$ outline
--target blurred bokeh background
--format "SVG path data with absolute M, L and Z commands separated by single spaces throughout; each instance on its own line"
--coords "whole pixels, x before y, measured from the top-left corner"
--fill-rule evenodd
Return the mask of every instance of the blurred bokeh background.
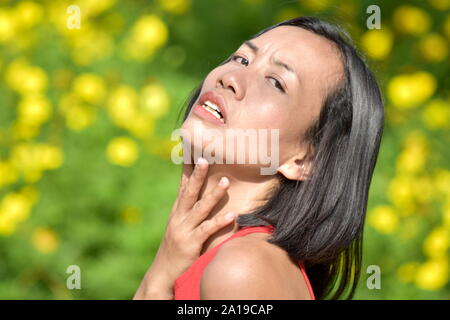
M 350 32 L 381 84 L 386 103 L 386 127 L 371 190 L 364 239 L 364 265 L 356 299 L 449 299 L 450 189 L 450 109 L 449 80 L 450 0 L 404 1 L 312 1 L 228 0 L 92 1 L 0 1 L 0 299 L 131 299 L 159 246 L 168 214 L 175 198 L 181 167 L 170 160 L 171 149 L 176 142 L 170 140 L 178 113 L 192 91 L 211 70 L 223 61 L 247 39 L 266 27 L 295 16 L 308 15 L 321 17 L 340 24 Z M 76 264 L 81 268 L 81 290 L 66 289 L 67 267 Z M 368 290 L 366 267 L 377 264 L 381 271 L 381 289 Z M 381 29 L 367 29 L 368 5 L 378 5 L 381 10 Z M 80 9 L 80 29 L 73 29 L 75 11 L 67 10 L 72 4 Z

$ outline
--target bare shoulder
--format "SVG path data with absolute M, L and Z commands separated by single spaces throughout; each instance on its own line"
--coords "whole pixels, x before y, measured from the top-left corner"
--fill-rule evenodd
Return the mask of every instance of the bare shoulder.
M 204 270 L 201 281 L 201 299 L 210 300 L 247 299 L 251 300 L 278 299 L 309 299 L 309 293 L 302 277 L 299 269 L 289 258 L 286 252 L 277 246 L 266 242 L 270 234 L 255 233 L 230 240 L 220 247 L 215 257 Z

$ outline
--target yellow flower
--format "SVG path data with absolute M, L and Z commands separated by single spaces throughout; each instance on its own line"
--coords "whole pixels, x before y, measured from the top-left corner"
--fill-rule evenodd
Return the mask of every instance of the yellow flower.
M 134 40 L 131 38 L 126 38 L 122 44 L 123 46 L 123 57 L 128 60 L 130 59 L 136 61 L 141 62 L 150 61 L 147 59 L 149 59 L 155 54 L 156 50 L 155 48 L 138 43 Z
M 61 167 L 63 160 L 63 154 L 60 148 L 59 147 L 47 144 L 41 144 L 37 146 L 39 149 L 40 167 L 45 170 L 52 169 L 56 169 L 60 167 Z
M 0 161 L 0 188 L 3 186 L 13 183 L 18 180 L 18 175 L 17 171 L 13 165 L 8 161 Z
M 136 113 L 129 123 L 125 126 L 133 135 L 141 139 L 143 139 L 147 138 L 153 133 L 155 125 L 154 119 L 151 117 L 142 113 Z
M 450 198 L 450 171 L 443 169 L 439 169 L 435 172 L 433 181 L 435 190 L 443 196 L 449 198 Z
M 424 108 L 422 112 L 422 119 L 426 126 L 431 129 L 440 129 L 449 128 L 450 118 L 450 104 L 442 99 L 434 99 L 428 103 Z
M 190 8 L 191 4 L 191 0 L 158 0 L 160 6 L 166 11 L 170 13 L 179 15 L 182 14 L 186 13 Z
M 26 73 L 29 66 L 28 62 L 23 58 L 17 58 L 11 62 L 7 67 L 5 71 L 5 79 L 8 86 L 12 89 L 18 92 L 21 88 L 22 83 L 21 82 L 24 77 L 26 77 Z
M 388 97 L 396 107 L 403 109 L 407 109 L 416 107 L 432 96 L 436 89 L 437 83 L 433 75 L 427 72 L 422 71 L 411 74 L 398 75 L 391 79 L 388 85 Z
M 380 205 L 371 210 L 369 217 L 369 223 L 378 231 L 385 234 L 390 234 L 394 232 L 397 228 L 398 224 L 398 217 L 395 211 L 392 207 L 385 205 Z
M 81 99 L 87 102 L 96 104 L 102 102 L 105 96 L 106 92 L 105 84 L 103 79 L 99 76 L 91 73 L 86 73 L 77 77 L 74 81 L 73 85 L 73 89 L 77 96 Z
M 431 258 L 436 258 L 445 256 L 448 252 L 450 245 L 450 240 L 449 229 L 444 227 L 438 227 L 433 230 L 430 233 L 426 238 L 423 244 L 423 250 L 426 255 Z
M 58 147 L 46 144 L 28 143 L 18 143 L 13 148 L 11 152 L 10 160 L 13 166 L 24 175 L 26 182 L 35 182 L 41 178 L 43 170 L 55 169 L 61 166 L 63 160 L 62 152 Z
M 68 128 L 75 131 L 79 131 L 84 129 L 90 125 L 95 121 L 97 116 L 96 109 L 92 106 L 86 105 L 78 99 L 79 98 L 72 93 L 70 93 L 63 96 L 59 102 L 59 110 L 66 120 L 66 124 Z
M 419 266 L 419 263 L 415 262 L 410 262 L 404 264 L 398 268 L 397 272 L 397 276 L 399 280 L 405 283 L 408 283 L 413 281 L 414 280 L 414 276 L 418 266 Z
M 19 223 L 27 219 L 31 211 L 32 206 L 32 202 L 26 195 L 16 192 L 10 192 L 5 195 L 1 202 L 0 207 L 0 215 L 2 215 L 4 219 L 9 221 L 10 223 L 15 224 Z
M 28 199 L 32 205 L 36 204 L 36 201 L 37 203 L 39 197 L 39 193 L 37 189 L 32 185 L 27 185 L 23 187 L 22 187 L 20 191 L 20 193 Z
M 137 112 L 137 102 L 138 98 L 135 89 L 129 86 L 122 85 L 112 91 L 108 100 L 107 106 L 109 115 L 115 124 L 122 127 L 126 127 L 132 120 L 135 116 Z
M 393 37 L 391 32 L 385 28 L 377 30 L 379 29 L 370 30 L 366 32 L 362 35 L 361 42 L 363 48 L 372 59 L 382 60 L 386 58 L 389 54 L 391 50 L 393 41 Z
M 405 175 L 399 175 L 392 179 L 388 186 L 388 197 L 391 202 L 398 208 L 400 213 L 404 216 L 409 215 L 414 212 L 415 208 L 415 203 L 414 199 L 415 193 L 415 180 L 409 176 Z
M 135 207 L 127 207 L 123 209 L 120 214 L 120 217 L 122 221 L 128 224 L 133 224 L 138 222 L 142 220 L 142 213 L 140 209 Z
M 27 71 L 25 79 L 22 79 L 21 90 L 21 94 L 32 93 L 38 93 L 46 89 L 48 80 L 47 76 L 44 70 L 38 67 L 30 67 Z
M 146 15 L 139 18 L 139 19 L 132 28 L 131 35 L 124 40 L 123 44 L 125 57 L 133 59 L 137 61 L 144 61 L 154 54 L 156 50 L 163 46 L 167 42 L 168 36 L 168 29 L 165 23 L 161 19 L 161 18 L 155 15 Z
M 67 28 L 67 21 L 68 15 L 63 13 L 67 12 L 66 11 L 69 4 L 64 1 L 50 1 L 46 6 L 46 14 L 48 17 L 48 21 L 52 23 L 55 28 L 61 33 L 65 35 L 70 32 L 77 29 L 71 29 Z M 81 14 L 81 19 L 83 19 L 85 15 Z M 84 28 L 84 23 L 83 26 Z
M 436 33 L 426 35 L 420 42 L 419 45 L 419 49 L 421 54 L 425 60 L 432 62 L 438 62 L 442 61 L 446 59 L 448 55 L 448 47 L 446 39 L 440 35 Z
M 115 5 L 116 1 L 117 0 L 98 0 L 94 1 L 86 0 L 79 0 L 78 3 L 82 11 L 82 14 L 87 16 L 88 17 L 92 16 L 96 16 L 106 11 Z
M 152 117 L 156 118 L 160 117 L 164 115 L 168 112 L 170 103 L 170 98 L 165 88 L 156 83 L 145 86 L 146 87 L 142 88 L 141 95 L 141 107 L 144 112 L 148 115 Z
M 35 248 L 39 251 L 43 253 L 49 253 L 54 252 L 57 248 L 59 244 L 59 237 L 56 232 L 49 228 L 41 228 L 34 229 L 32 236 L 32 243 Z
M 12 223 L 11 222 L 7 216 L 3 215 L 1 211 L 0 212 L 0 235 L 8 236 L 12 234 L 15 230 L 16 228 L 16 224 Z
M 416 173 L 420 171 L 424 168 L 427 159 L 428 151 L 428 145 L 425 136 L 419 131 L 411 131 L 406 137 L 404 141 L 404 147 L 397 160 L 397 172 L 402 173 Z
M 28 185 L 24 187 L 18 192 L 8 193 L 2 200 L 0 204 L 0 234 L 4 235 L 8 235 L 12 234 L 15 230 L 17 224 L 27 219 L 30 213 L 32 207 L 37 201 L 38 196 L 37 191 L 33 186 Z
M 16 25 L 15 25 L 13 17 L 10 12 L 9 10 L 0 9 L 0 43 L 2 42 L 6 42 L 14 38 L 15 32 Z
M 18 4 L 15 9 L 15 13 L 14 17 L 16 21 L 18 26 L 24 28 L 30 28 L 35 26 L 42 20 L 43 16 L 43 9 L 41 5 L 34 2 L 28 1 L 23 1 Z
M 83 105 L 77 105 L 70 106 L 66 112 L 66 123 L 69 129 L 76 131 L 79 131 L 84 129 L 93 123 L 96 118 L 96 114 L 92 107 Z
M 168 29 L 165 23 L 161 19 L 161 18 L 155 15 L 145 15 L 140 17 L 133 27 L 132 32 L 132 36 L 139 44 L 143 44 L 148 45 L 152 47 L 159 47 L 166 43 L 168 36 Z
M 40 93 L 46 89 L 48 81 L 47 75 L 43 69 L 35 66 L 31 66 L 24 58 L 18 58 L 11 62 L 6 71 L 6 81 L 9 86 L 14 90 L 23 95 L 30 94 Z
M 450 7 L 450 0 L 428 0 L 429 3 L 435 8 L 439 10 L 445 11 L 449 9 Z
M 399 172 L 416 173 L 420 171 L 424 168 L 426 161 L 426 153 L 422 149 L 416 148 L 408 148 L 401 152 L 397 160 L 397 171 Z
M 80 104 L 80 100 L 78 98 L 73 92 L 64 94 L 63 95 L 59 101 L 58 108 L 60 113 L 65 117 L 67 117 L 68 110 L 74 105 Z
M 26 170 L 23 172 L 25 181 L 28 183 L 34 183 L 38 181 L 42 178 L 43 172 L 41 169 L 29 169 L 31 170 Z
M 114 46 L 114 42 L 109 34 L 103 31 L 92 28 L 87 28 L 87 31 L 83 26 L 83 32 L 73 38 L 71 45 L 72 51 L 71 49 L 72 59 L 75 64 L 84 66 L 89 65 L 97 61 L 105 58 L 110 56 L 112 52 Z
M 45 96 L 39 95 L 28 95 L 18 104 L 18 112 L 19 116 L 23 122 L 26 122 L 36 126 L 40 125 L 44 123 L 49 119 L 52 114 L 52 109 L 49 100 Z
M 422 34 L 426 32 L 430 29 L 431 24 L 431 20 L 428 14 L 423 10 L 419 8 L 409 5 L 402 5 L 395 9 L 393 16 L 393 20 L 394 24 L 399 31 L 406 33 L 415 35 Z
M 14 121 L 12 125 L 12 134 L 14 138 L 19 140 L 22 139 L 31 139 L 35 137 L 39 134 L 39 129 L 40 131 L 39 125 L 38 125 L 24 121 L 23 120 L 19 118 Z
M 434 258 L 427 261 L 418 267 L 415 277 L 414 281 L 417 287 L 424 290 L 429 290 L 431 291 L 440 289 L 447 284 L 449 274 L 448 257 L 441 258 Z
M 415 197 L 417 201 L 418 202 L 423 204 L 428 203 L 431 201 L 434 195 L 434 190 L 432 189 L 433 185 L 433 182 L 431 178 L 427 175 L 422 175 L 424 176 L 420 176 L 416 177 L 416 183 L 414 184 L 415 190 Z
M 40 163 L 39 154 L 36 149 L 34 144 L 30 143 L 19 143 L 14 145 L 10 155 L 10 161 L 18 170 L 22 171 L 26 171 L 30 170 L 39 169 Z
M 126 137 L 116 137 L 110 141 L 107 147 L 107 157 L 110 162 L 117 165 L 122 166 L 128 167 L 134 164 L 138 157 L 138 153 L 139 153 L 137 144 L 131 139 Z

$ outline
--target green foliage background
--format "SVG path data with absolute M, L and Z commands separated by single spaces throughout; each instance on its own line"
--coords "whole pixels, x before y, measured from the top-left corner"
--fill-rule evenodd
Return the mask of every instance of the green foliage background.
M 368 57 L 368 62 L 379 80 L 386 99 L 386 128 L 369 200 L 368 221 L 364 236 L 364 267 L 355 299 L 448 299 L 450 295 L 448 256 L 450 219 L 449 135 L 448 46 L 450 35 L 449 1 L 338 1 L 200 0 L 124 1 L 103 0 L 99 1 L 0 1 L 0 201 L 0 299 L 131 299 L 157 251 L 169 211 L 175 198 L 181 168 L 170 161 L 170 151 L 175 142 L 170 140 L 179 110 L 192 91 L 213 68 L 223 61 L 247 39 L 264 28 L 291 17 L 306 15 L 318 16 L 339 23 L 350 32 L 356 44 Z M 113 94 L 123 84 L 131 88 L 131 108 L 139 114 L 142 126 L 125 126 L 127 113 L 111 102 Z M 367 6 L 376 4 L 381 10 L 381 32 L 367 29 Z M 81 290 L 66 289 L 67 269 L 71 264 L 81 267 Z M 368 289 L 366 282 L 370 275 L 366 270 L 369 265 L 379 265 L 381 272 L 381 289 Z M 81 16 L 80 30 L 67 28 L 69 5 L 78 5 Z

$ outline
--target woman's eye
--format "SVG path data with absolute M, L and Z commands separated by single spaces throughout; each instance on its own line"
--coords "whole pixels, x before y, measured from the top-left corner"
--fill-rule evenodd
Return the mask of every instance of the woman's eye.
M 274 86 L 278 87 L 276 88 L 282 91 L 283 93 L 284 91 L 284 89 L 280 82 L 275 78 L 273 77 L 268 77 L 275 80 L 276 85 Z
M 284 88 L 283 87 L 279 81 L 275 78 L 274 77 L 270 77 L 268 78 L 274 79 L 276 84 L 275 83 L 275 87 L 279 90 L 283 92 L 285 92 Z M 233 55 L 231 58 L 232 61 L 236 61 L 237 58 L 241 58 L 246 61 L 247 61 L 247 65 L 248 65 L 248 61 L 247 59 L 237 55 Z
M 242 57 L 237 55 L 233 55 L 231 59 L 233 61 L 237 60 L 235 59 L 237 58 L 241 58 L 247 61 L 248 61 L 248 60 Z M 248 63 L 247 64 L 248 66 Z

